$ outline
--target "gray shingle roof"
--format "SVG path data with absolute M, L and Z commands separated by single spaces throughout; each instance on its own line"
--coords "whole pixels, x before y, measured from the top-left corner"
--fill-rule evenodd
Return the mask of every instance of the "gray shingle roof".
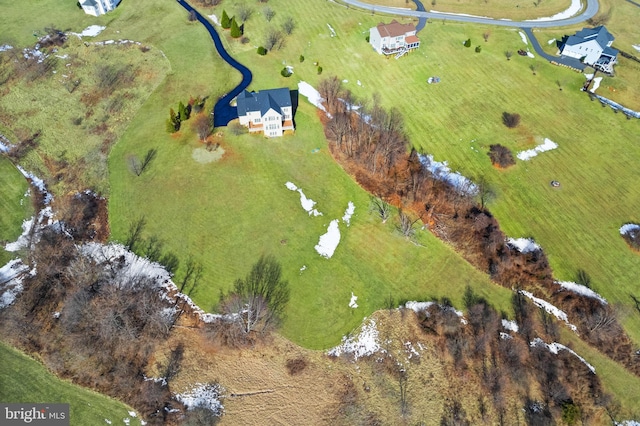
M 573 46 L 591 40 L 595 40 L 601 47 L 603 49 L 607 48 L 608 43 L 613 41 L 614 39 L 613 35 L 607 31 L 607 29 L 603 26 L 599 26 L 594 28 L 584 28 L 576 33 L 575 35 L 569 37 L 566 42 L 566 45 Z
M 263 116 L 270 108 L 282 114 L 282 108 L 292 106 L 292 102 L 290 92 L 288 88 L 279 88 L 277 89 L 268 89 L 257 92 L 249 92 L 245 89 L 237 98 L 237 106 L 238 114 L 242 116 L 252 111 L 260 111 Z

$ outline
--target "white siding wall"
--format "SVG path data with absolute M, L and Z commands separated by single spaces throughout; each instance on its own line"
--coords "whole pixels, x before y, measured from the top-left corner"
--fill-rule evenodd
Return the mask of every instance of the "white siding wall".
M 373 47 L 376 52 L 380 54 L 382 54 L 382 39 L 379 32 L 378 31 L 377 27 L 374 27 L 370 29 L 370 43 Z

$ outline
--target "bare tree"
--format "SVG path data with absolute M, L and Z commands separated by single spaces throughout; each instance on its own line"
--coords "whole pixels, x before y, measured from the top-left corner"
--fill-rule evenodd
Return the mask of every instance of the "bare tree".
M 319 85 L 318 90 L 320 94 L 325 101 L 327 109 L 330 113 L 336 112 L 337 108 L 337 104 L 340 102 L 339 99 L 341 88 L 341 82 L 336 76 L 332 76 L 332 77 L 322 80 Z
M 510 60 L 513 55 L 513 52 L 509 50 L 508 50 L 504 52 L 505 56 L 508 59 L 506 60 Z
M 532 71 L 533 75 L 536 75 L 537 67 L 538 69 L 537 64 L 530 64 L 529 67 L 530 70 Z
M 200 113 L 194 118 L 192 125 L 193 130 L 198 134 L 199 139 L 203 142 L 205 141 L 207 137 L 211 134 L 212 128 L 212 121 L 208 114 L 204 113 Z
M 282 27 L 284 32 L 288 35 L 292 33 L 296 26 L 294 21 L 292 17 L 287 17 L 284 22 Z
M 263 14 L 268 23 L 269 22 L 272 20 L 276 13 L 271 7 L 267 6 L 263 9 Z
M 413 220 L 406 214 L 400 209 L 398 213 L 399 222 L 397 228 L 405 237 L 410 238 L 415 235 L 415 231 L 414 226 L 420 219 L 418 218 Z
M 282 44 L 284 37 L 283 33 L 272 28 L 267 34 L 265 40 L 264 47 L 269 51 L 274 50 L 272 49 L 277 48 Z
M 253 331 L 264 332 L 275 326 L 282 318 L 290 294 L 288 282 L 281 277 L 281 265 L 271 256 L 261 256 L 248 275 L 243 279 L 235 280 L 233 291 L 229 294 L 223 297 L 223 309 L 228 316 L 234 318 L 235 323 L 240 325 L 243 333 L 248 334 Z
M 488 42 L 489 36 L 490 38 L 491 32 L 488 30 L 483 33 L 483 38 L 485 42 Z
M 236 16 L 238 16 L 238 20 L 243 23 L 247 21 L 253 14 L 253 9 L 244 4 L 239 4 L 236 9 Z
M 483 210 L 487 203 L 495 197 L 495 192 L 492 186 L 487 180 L 485 176 L 481 176 L 478 180 L 476 184 L 477 191 L 477 195 L 480 201 L 481 207 Z
M 190 10 L 188 16 L 188 21 L 193 22 L 197 20 L 197 18 L 196 14 L 194 10 Z
M 382 223 L 386 223 L 387 219 L 390 217 L 391 211 L 391 205 L 385 202 L 382 198 L 378 197 L 370 196 L 370 211 L 372 211 L 382 219 Z

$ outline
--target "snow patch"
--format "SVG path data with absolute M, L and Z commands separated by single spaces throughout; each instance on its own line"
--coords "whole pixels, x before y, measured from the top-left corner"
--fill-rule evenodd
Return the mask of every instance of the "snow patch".
M 450 184 L 461 193 L 472 195 L 476 194 L 478 190 L 477 186 L 469 179 L 458 172 L 452 172 L 448 165 L 447 161 L 441 162 L 435 161 L 433 155 L 430 154 L 425 156 L 421 154 L 419 157 L 421 164 L 429 170 L 433 174 L 436 179 L 444 181 Z
M 347 226 L 348 228 L 350 225 L 350 220 L 353 215 L 355 210 L 355 206 L 352 201 L 348 201 L 348 206 L 342 218 L 342 220 Z
M 322 213 L 313 207 L 317 204 L 317 203 L 311 199 L 307 198 L 302 190 L 295 185 L 291 182 L 286 182 L 285 185 L 289 190 L 299 192 L 300 196 L 300 202 L 304 210 L 308 212 L 309 215 L 318 216 L 322 216 Z
M 415 349 L 410 341 L 408 341 L 404 343 L 405 352 L 406 351 L 408 355 L 407 359 L 411 359 L 413 356 L 420 357 L 420 353 Z
M 542 249 L 539 245 L 535 243 L 533 239 L 527 238 L 516 238 L 518 239 L 511 238 L 507 238 L 507 244 L 522 253 L 528 253 L 537 251 Z
M 331 33 L 331 37 L 336 37 L 336 33 L 332 26 L 331 25 L 327 23 L 327 27 L 328 27 Z
M 419 313 L 425 311 L 431 306 L 435 304 L 435 302 L 427 302 L 407 301 L 404 306 L 406 309 L 410 309 L 417 313 Z
M 112 421 L 108 419 L 104 419 L 106 423 L 110 425 L 111 423 L 112 425 Z
M 630 223 L 629 223 L 620 227 L 619 231 L 621 235 L 626 235 L 636 230 L 640 230 L 640 224 Z
M 214 24 L 219 26 L 220 24 L 220 23 L 216 15 L 214 14 L 210 15 L 208 15 L 208 17 Z
M 556 38 L 553 38 L 547 41 L 549 42 L 546 42 L 550 45 L 554 43 L 555 41 L 556 43 Z
M 527 21 L 533 22 L 538 21 L 553 21 L 565 19 L 569 18 L 577 14 L 582 8 L 582 4 L 580 0 L 572 0 L 571 5 L 565 10 L 552 16 L 548 17 L 539 18 Z
M 623 420 L 625 421 L 618 422 L 614 422 L 615 426 L 640 426 L 640 422 L 635 420 Z
M 531 299 L 534 304 L 540 308 L 544 309 L 548 313 L 553 315 L 560 320 L 564 321 L 573 331 L 577 333 L 577 328 L 574 324 L 569 323 L 568 318 L 566 313 L 545 300 L 536 297 L 531 293 L 524 290 L 519 290 L 519 292 L 528 298 Z
M 221 395 L 224 390 L 219 384 L 207 384 L 197 383 L 195 388 L 182 394 L 177 394 L 176 398 L 191 410 L 195 408 L 202 408 L 210 410 L 217 416 L 223 415 L 224 409 L 221 399 Z
M 518 326 L 516 321 L 510 320 L 502 319 L 502 327 L 506 329 L 511 331 L 518 332 L 519 330 L 519 326 Z
M 349 307 L 354 309 L 358 307 L 357 302 L 358 297 L 353 294 L 353 292 L 351 292 L 351 299 L 349 303 Z
M 540 153 L 544 152 L 558 148 L 558 145 L 554 142 L 547 138 L 545 138 L 543 143 L 530 150 L 522 151 L 517 154 L 517 158 L 523 161 L 527 161 L 532 158 L 536 156 Z
M 9 252 L 16 252 L 28 246 L 30 242 L 37 242 L 39 239 L 40 232 L 43 228 L 52 224 L 53 211 L 49 205 L 39 212 L 37 218 L 35 216 L 23 221 L 22 227 L 23 231 L 16 241 L 5 244 L 5 250 Z
M 310 103 L 323 111 L 327 112 L 325 108 L 322 104 L 323 99 L 318 91 L 309 84 L 303 81 L 298 83 L 298 88 L 299 94 L 306 97 Z
M 0 268 L 0 310 L 12 304 L 23 289 L 22 282 L 24 275 L 28 269 L 27 265 L 23 264 L 21 259 L 13 259 Z
M 501 339 L 505 340 L 514 338 L 510 335 L 510 334 L 502 332 L 499 333 Z
M 535 58 L 534 54 L 529 51 L 527 51 L 527 56 L 531 58 Z
M 104 30 L 107 28 L 104 26 L 95 25 L 91 25 L 83 30 L 81 33 L 71 33 L 81 39 L 83 37 L 94 37 L 98 35 Z
M 556 354 L 561 350 L 565 350 L 569 352 L 576 357 L 590 369 L 592 373 L 596 373 L 595 368 L 582 357 L 576 353 L 576 352 L 562 344 L 555 342 L 549 343 L 551 344 L 546 344 L 543 340 L 539 338 L 535 338 L 530 344 L 531 347 L 542 346 L 546 346 L 551 353 Z
M 23 168 L 21 166 L 17 165 L 18 170 L 22 173 L 24 177 L 28 179 L 32 185 L 36 187 L 44 196 L 44 202 L 47 206 L 53 199 L 53 195 L 47 191 L 44 181 L 33 174 L 27 171 Z
M 332 257 L 340 241 L 340 232 L 338 226 L 338 220 L 336 219 L 331 221 L 329 225 L 325 234 L 321 235 L 319 239 L 319 243 L 314 247 L 317 252 L 322 256 L 328 259 Z
M 597 293 L 591 289 L 583 285 L 574 282 L 558 281 L 557 283 L 564 289 L 568 290 L 581 295 L 588 297 L 597 299 L 603 304 L 607 304 L 607 301 L 601 296 Z
M 598 89 L 603 77 L 597 77 L 593 79 L 593 87 L 589 90 L 592 94 L 593 93 Z
M 640 52 L 640 45 L 632 45 L 632 47 L 636 50 Z
M 4 45 L 0 45 L 0 52 L 8 51 L 9 50 L 13 49 L 13 46 L 6 44 Z
M 519 31 L 519 34 L 523 42 L 523 43 L 528 45 L 528 42 L 527 37 L 525 33 L 521 31 Z
M 341 344 L 331 349 L 327 353 L 328 355 L 336 357 L 345 354 L 352 354 L 355 361 L 359 358 L 371 355 L 381 350 L 380 343 L 378 337 L 378 332 L 375 321 L 371 319 L 363 323 L 359 334 L 351 337 L 344 336 Z

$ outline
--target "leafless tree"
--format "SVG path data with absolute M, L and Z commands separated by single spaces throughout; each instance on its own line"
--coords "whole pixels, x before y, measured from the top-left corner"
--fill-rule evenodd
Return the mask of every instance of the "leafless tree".
M 212 129 L 212 121 L 208 114 L 204 113 L 199 113 L 201 114 L 197 114 L 193 121 L 192 126 L 193 130 L 197 133 L 200 140 L 204 142 L 211 133 Z
M 236 8 L 236 16 L 238 16 L 238 20 L 243 23 L 247 21 L 252 15 L 254 11 L 253 10 L 253 9 L 246 5 L 241 3 Z
M 292 17 L 287 17 L 284 22 L 282 26 L 284 32 L 288 35 L 292 33 L 295 28 L 295 23 Z
M 487 203 L 493 199 L 496 195 L 491 184 L 488 181 L 485 176 L 481 176 L 476 183 L 477 193 L 481 205 L 481 209 L 484 209 Z
M 372 211 L 382 219 L 382 223 L 386 223 L 386 222 L 390 216 L 391 212 L 391 205 L 385 202 L 382 198 L 378 197 L 370 196 L 370 211 Z
M 188 21 L 193 22 L 197 20 L 197 18 L 196 14 L 194 10 L 190 10 L 188 14 Z
M 491 34 L 492 33 L 488 30 L 483 33 L 483 38 L 485 42 L 487 42 Z
M 537 68 L 538 68 L 537 64 L 530 64 L 529 67 L 533 74 L 534 75 L 536 75 Z
M 413 220 L 405 213 L 400 209 L 398 213 L 399 222 L 397 228 L 404 236 L 408 238 L 412 238 L 415 234 L 414 226 L 421 218 L 413 219 Z
M 341 82 L 336 76 L 332 76 L 332 77 L 322 80 L 319 85 L 318 90 L 321 96 L 325 101 L 326 106 L 328 111 L 332 113 L 336 111 L 338 105 L 341 88 Z
M 275 48 L 279 48 L 282 44 L 284 39 L 283 33 L 274 29 L 268 30 L 265 40 L 264 46 L 269 52 Z
M 509 50 L 508 50 L 504 52 L 505 56 L 508 59 L 506 60 L 510 60 L 513 55 L 513 52 Z
M 263 8 L 263 14 L 268 23 L 269 22 L 272 20 L 276 13 L 271 7 L 267 6 Z

